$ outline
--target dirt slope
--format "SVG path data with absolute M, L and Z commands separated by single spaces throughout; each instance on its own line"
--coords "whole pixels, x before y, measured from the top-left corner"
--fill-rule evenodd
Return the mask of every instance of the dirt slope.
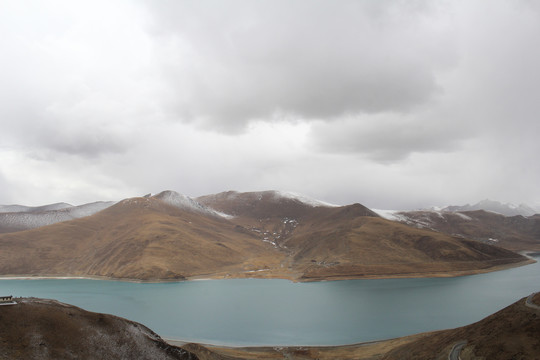
M 276 261 L 272 247 L 248 233 L 241 232 L 231 223 L 219 217 L 177 208 L 155 198 L 131 198 L 123 201 L 92 216 L 21 232 L 0 235 L 0 274 L 75 275 L 91 275 L 148 280 L 157 279 L 182 279 L 189 276 L 228 271 L 242 271 L 244 266 L 260 267 L 269 266 L 264 260 Z
M 467 344 L 459 355 L 462 360 L 479 360 L 484 359 L 495 360 L 517 359 L 515 360 L 540 359 L 540 310 L 527 307 L 524 298 L 494 314 L 476 323 L 460 328 L 438 332 L 397 348 L 387 354 L 383 359 L 387 360 L 402 359 L 429 359 L 446 360 L 453 345 L 462 340 L 466 340 Z M 540 295 L 536 295 L 535 304 L 540 304 Z
M 185 350 L 168 345 L 157 335 L 143 325 L 124 319 L 110 315 L 89 312 L 73 306 L 50 300 L 32 298 L 16 299 L 17 305 L 0 306 L 0 359 L 108 359 L 112 360 L 145 359 L 156 359 L 171 360 L 175 359 L 194 360 L 199 358 Z
M 359 204 L 337 207 L 311 202 L 307 203 L 295 198 L 285 197 L 273 191 L 246 193 L 228 192 L 200 197 L 198 201 L 212 208 L 234 216 L 230 221 L 242 226 L 287 255 L 284 265 L 300 275 L 301 280 L 340 279 L 366 277 L 393 276 L 441 276 L 445 274 L 453 275 L 481 271 L 501 265 L 523 261 L 524 258 L 509 251 L 473 242 L 424 229 L 417 229 L 380 218 L 376 213 Z

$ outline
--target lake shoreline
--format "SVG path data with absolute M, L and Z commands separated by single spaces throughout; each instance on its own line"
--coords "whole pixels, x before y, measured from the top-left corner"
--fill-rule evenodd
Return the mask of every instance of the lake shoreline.
M 118 281 L 136 283 L 175 283 L 195 281 L 221 280 L 228 279 L 278 279 L 287 280 L 293 282 L 316 282 L 329 281 L 352 280 L 385 279 L 429 278 L 448 278 L 475 275 L 505 270 L 528 265 L 537 262 L 533 258 L 528 256 L 527 260 L 499 265 L 481 269 L 432 272 L 419 273 L 385 274 L 378 275 L 374 274 L 364 275 L 346 275 L 306 278 L 290 276 L 286 276 L 282 274 L 258 274 L 253 272 L 245 273 L 221 275 L 217 274 L 212 274 L 188 276 L 184 279 L 146 279 L 122 278 L 94 275 L 47 275 L 25 274 L 12 274 L 0 275 L 0 280 L 93 280 Z
M 305 359 L 309 358 L 324 359 L 333 359 L 337 358 L 352 359 L 372 359 L 376 356 L 380 356 L 398 347 L 445 330 L 439 330 L 435 331 L 425 332 L 400 337 L 340 345 L 325 345 L 285 346 L 235 346 L 215 345 L 203 343 L 187 342 L 171 339 L 163 338 L 164 341 L 173 346 L 180 347 L 197 355 L 204 355 L 210 353 L 224 358 L 237 359 L 249 358 L 250 359 L 273 359 L 281 358 L 285 359 L 300 356 Z
M 232 282 L 193 280 L 153 286 L 122 281 L 78 276 L 47 277 L 56 281 L 31 282 L 45 277 L 34 276 L 12 276 L 13 281 L 0 282 L 3 293 L 26 297 L 37 297 L 54 299 L 96 312 L 113 314 L 145 324 L 171 344 L 182 347 L 188 345 L 226 354 L 256 351 L 273 355 L 282 351 L 294 353 L 308 349 L 312 353 L 357 352 L 364 348 L 389 347 L 388 341 L 423 333 L 462 326 L 491 305 L 493 313 L 506 305 L 499 300 L 478 306 L 482 301 L 470 301 L 467 308 L 442 312 L 423 299 L 436 299 L 436 303 L 446 308 L 458 302 L 451 300 L 454 295 L 465 292 L 472 296 L 480 286 L 487 286 L 488 293 L 499 293 L 501 288 L 510 303 L 514 299 L 506 293 L 509 285 L 521 293 L 532 291 L 530 283 L 538 284 L 538 261 L 530 266 L 523 266 L 507 271 L 491 271 L 492 275 L 457 278 L 421 278 L 372 280 L 368 282 L 324 281 L 303 285 L 288 281 L 266 282 L 256 279 Z M 388 331 L 378 325 L 386 321 L 406 324 L 414 318 L 414 326 L 405 325 Z M 225 332 L 231 327 L 238 329 L 238 334 L 223 334 L 210 329 L 219 328 L 220 324 L 227 324 Z M 248 309 L 258 312 L 240 322 Z M 391 289 L 399 289 L 399 306 L 395 306 L 395 291 Z M 329 303 L 341 304 L 333 310 L 328 308 Z M 292 302 L 282 302 L 284 292 Z M 419 305 L 422 309 L 418 314 L 414 316 Z M 177 323 L 183 323 L 182 329 L 178 329 Z M 164 311 L 168 314 L 166 318 L 161 318 Z M 298 324 L 309 324 L 306 329 Z M 199 310 L 201 304 L 208 310 Z M 480 291 L 483 298 L 487 292 Z

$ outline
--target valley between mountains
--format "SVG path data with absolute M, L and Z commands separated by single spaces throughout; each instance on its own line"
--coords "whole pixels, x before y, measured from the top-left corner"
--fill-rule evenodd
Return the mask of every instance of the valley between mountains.
M 420 227 L 414 224 L 388 220 L 360 204 L 337 206 L 274 191 L 244 193 L 226 192 L 193 199 L 172 191 L 165 191 L 159 194 L 126 199 L 116 203 L 95 203 L 80 210 L 68 207 L 35 210 L 30 217 L 28 212 L 7 211 L 1 214 L 0 221 L 0 276 L 52 276 L 95 277 L 147 281 L 173 281 L 202 278 L 283 278 L 298 281 L 309 281 L 385 277 L 413 277 L 452 276 L 490 271 L 531 262 L 528 258 L 504 248 L 469 239 L 465 230 L 458 237 L 450 230 Z M 518 250 L 524 244 L 539 245 L 534 237 L 526 241 L 507 244 L 509 249 Z M 48 225 L 41 226 L 43 217 L 49 218 Z M 34 219 L 30 222 L 21 221 L 25 216 Z

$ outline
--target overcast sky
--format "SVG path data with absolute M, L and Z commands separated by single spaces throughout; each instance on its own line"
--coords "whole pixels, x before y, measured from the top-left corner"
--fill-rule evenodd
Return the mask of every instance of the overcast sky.
M 0 1 L 0 204 L 38 205 L 63 201 L 75 205 L 98 200 L 115 200 L 172 189 L 192 197 L 229 190 L 248 191 L 273 189 L 296 192 L 337 204 L 361 203 L 372 208 L 409 209 L 438 205 L 473 203 L 486 198 L 507 202 L 540 205 L 540 2 L 531 0 L 367 1 L 330 0 L 100 1 Z

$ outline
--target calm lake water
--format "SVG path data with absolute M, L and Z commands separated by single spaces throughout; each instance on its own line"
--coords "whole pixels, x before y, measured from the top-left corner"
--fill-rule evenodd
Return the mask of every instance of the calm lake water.
M 0 295 L 29 296 L 57 299 L 92 311 L 114 314 L 145 324 L 163 337 L 206 343 L 233 345 L 337 345 L 391 338 L 426 331 L 456 327 L 472 323 L 509 305 L 520 298 L 540 290 L 540 262 L 526 266 L 487 274 L 452 278 L 414 279 L 352 280 L 309 283 L 295 283 L 285 280 L 262 280 L 252 279 L 199 281 L 175 283 L 149 284 L 94 280 L 0 280 Z

